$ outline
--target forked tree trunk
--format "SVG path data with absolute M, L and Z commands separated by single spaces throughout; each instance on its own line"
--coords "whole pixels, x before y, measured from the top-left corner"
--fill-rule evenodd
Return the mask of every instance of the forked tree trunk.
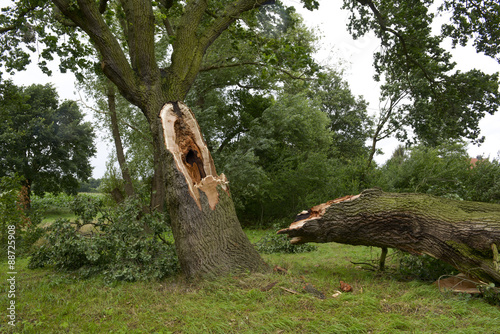
M 228 182 L 224 174 L 217 175 L 213 161 L 192 111 L 180 101 L 165 104 L 160 113 L 161 129 L 164 140 L 164 164 L 167 198 L 167 205 L 179 260 L 183 273 L 189 277 L 204 275 L 217 275 L 238 270 L 260 271 L 267 267 L 244 233 L 238 220 L 229 191 Z
M 452 265 L 462 272 L 466 273 L 488 282 L 500 283 L 500 277 L 498 249 L 500 245 L 500 205 L 494 204 L 452 200 L 420 194 L 385 193 L 377 189 L 369 189 L 359 195 L 346 197 L 319 205 L 298 215 L 296 221 L 291 224 L 289 228 L 278 231 L 279 234 L 286 234 L 292 238 L 290 242 L 298 244 L 309 242 L 334 242 L 346 244 L 396 248 L 416 254 L 428 254 Z

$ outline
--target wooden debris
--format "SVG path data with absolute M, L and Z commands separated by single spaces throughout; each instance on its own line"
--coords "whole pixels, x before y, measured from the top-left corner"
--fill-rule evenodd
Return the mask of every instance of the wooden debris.
M 339 297 L 342 293 L 342 292 L 337 290 L 332 296 L 334 298 L 335 298 Z
M 285 288 L 284 287 L 280 287 L 281 289 L 287 292 L 294 294 L 298 294 L 298 292 L 294 290 Z
M 457 275 L 441 279 L 439 279 L 432 284 L 435 285 L 443 292 L 445 291 L 449 291 L 457 293 L 480 294 L 481 292 L 479 288 L 480 285 L 485 285 L 485 283 L 475 278 L 470 277 L 462 273 Z
M 379 264 L 379 270 L 384 268 L 385 249 L 392 248 L 398 249 L 414 254 L 426 254 L 450 264 L 460 271 L 486 282 L 500 284 L 500 257 L 498 247 L 500 243 L 500 204 L 453 200 L 424 194 L 406 193 L 386 193 L 379 189 L 367 189 L 359 195 L 345 197 L 316 206 L 307 211 L 301 212 L 288 228 L 282 229 L 276 233 L 288 235 L 291 244 L 299 244 L 311 242 L 321 243 L 334 242 L 346 244 L 379 247 L 384 249 Z
M 340 281 L 340 289 L 344 292 L 352 292 L 352 286 L 348 284 L 343 281 Z
M 264 287 L 261 288 L 260 291 L 265 292 L 270 290 L 279 282 L 277 281 L 275 282 L 273 282 L 269 284 Z
M 286 274 L 288 273 L 287 269 L 283 268 L 279 266 L 275 265 L 273 269 L 276 272 L 280 274 Z

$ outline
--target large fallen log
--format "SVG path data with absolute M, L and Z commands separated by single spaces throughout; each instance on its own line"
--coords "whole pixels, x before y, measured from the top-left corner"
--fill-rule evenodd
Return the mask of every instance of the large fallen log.
M 323 243 L 334 242 L 345 244 L 395 248 L 415 254 L 427 254 L 451 264 L 460 271 L 485 281 L 500 284 L 499 256 L 498 251 L 500 244 L 500 205 L 495 204 L 453 200 L 420 194 L 386 193 L 378 189 L 369 189 L 358 195 L 345 197 L 322 204 L 300 213 L 295 220 L 288 228 L 280 230 L 277 234 L 287 234 L 291 239 L 291 243 L 297 244 L 311 242 Z

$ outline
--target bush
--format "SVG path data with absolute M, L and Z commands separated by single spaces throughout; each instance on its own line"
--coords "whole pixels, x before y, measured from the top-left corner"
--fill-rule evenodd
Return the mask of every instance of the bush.
M 36 268 L 51 264 L 57 269 L 63 271 L 77 271 L 83 278 L 94 274 L 103 273 L 108 280 L 121 280 L 130 281 L 154 279 L 159 279 L 178 272 L 178 264 L 174 246 L 165 240 L 164 235 L 169 233 L 169 228 L 164 216 L 158 213 L 143 213 L 141 204 L 136 200 L 128 200 L 111 211 L 107 212 L 103 210 L 103 203 L 98 199 L 90 197 L 77 197 L 72 205 L 72 209 L 80 218 L 73 223 L 66 219 L 58 220 L 47 229 L 46 241 L 31 258 L 29 268 Z
M 31 196 L 31 208 L 44 214 L 58 213 L 63 212 L 70 212 L 70 206 L 74 199 L 74 196 L 64 193 L 54 194 L 50 193 L 46 193 L 42 196 L 34 195 Z
M 395 151 L 392 158 L 386 162 L 382 170 L 386 184 L 381 187 L 387 191 L 425 193 L 437 196 L 458 197 L 463 198 L 462 194 L 464 187 L 464 181 L 470 171 L 470 160 L 467 153 L 465 143 L 448 142 L 436 147 L 428 147 L 424 145 L 415 146 L 410 149 L 408 154 L 401 148 Z
M 423 255 L 419 256 L 400 251 L 398 251 L 399 257 L 399 266 L 398 271 L 402 278 L 407 279 L 416 279 L 424 281 L 435 281 L 443 275 L 453 275 L 458 274 L 458 271 L 451 265 L 427 255 Z
M 254 244 L 258 252 L 267 254 L 276 253 L 300 253 L 309 252 L 317 250 L 317 247 L 309 244 L 295 245 L 290 243 L 290 240 L 284 235 L 279 235 L 273 231 L 261 238 L 258 242 Z
M 474 168 L 469 168 L 468 177 L 465 181 L 462 195 L 466 200 L 487 202 L 500 204 L 500 157 L 491 161 L 487 159 L 483 159 L 477 162 Z
M 22 203 L 23 196 L 22 192 L 27 190 L 21 187 L 22 178 L 17 176 L 0 178 L 0 241 L 2 249 L 14 251 L 16 256 L 21 256 L 29 253 L 32 245 L 40 236 L 42 232 L 37 226 L 41 221 L 41 217 L 36 210 L 25 210 L 25 203 Z

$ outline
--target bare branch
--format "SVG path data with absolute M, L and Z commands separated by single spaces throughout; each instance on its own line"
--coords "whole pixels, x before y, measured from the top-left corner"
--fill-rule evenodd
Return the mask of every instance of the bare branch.
M 170 22 L 166 16 L 163 20 L 163 23 L 166 29 L 167 33 L 169 37 L 173 37 L 175 33 L 174 32 L 173 28 L 170 23 Z
M 223 14 L 218 17 L 211 26 L 206 29 L 200 42 L 205 51 L 210 45 L 213 41 L 231 24 L 238 19 L 241 13 L 248 11 L 270 3 L 269 0 L 239 0 L 239 1 L 228 4 L 222 12 Z
M 122 0 L 121 3 L 126 17 L 127 29 L 127 37 L 130 62 L 132 67 L 143 83 L 150 87 L 154 86 L 160 78 L 160 71 L 156 61 L 154 48 L 155 44 L 154 38 L 155 20 L 151 0 L 142 0 L 126 1 Z
M 165 16 L 164 20 L 163 18 L 163 23 L 166 29 L 167 33 L 170 37 L 174 36 L 174 30 L 168 18 L 168 13 L 169 9 L 173 6 L 174 2 L 174 0 L 160 0 L 159 5 L 160 3 L 160 9 Z

